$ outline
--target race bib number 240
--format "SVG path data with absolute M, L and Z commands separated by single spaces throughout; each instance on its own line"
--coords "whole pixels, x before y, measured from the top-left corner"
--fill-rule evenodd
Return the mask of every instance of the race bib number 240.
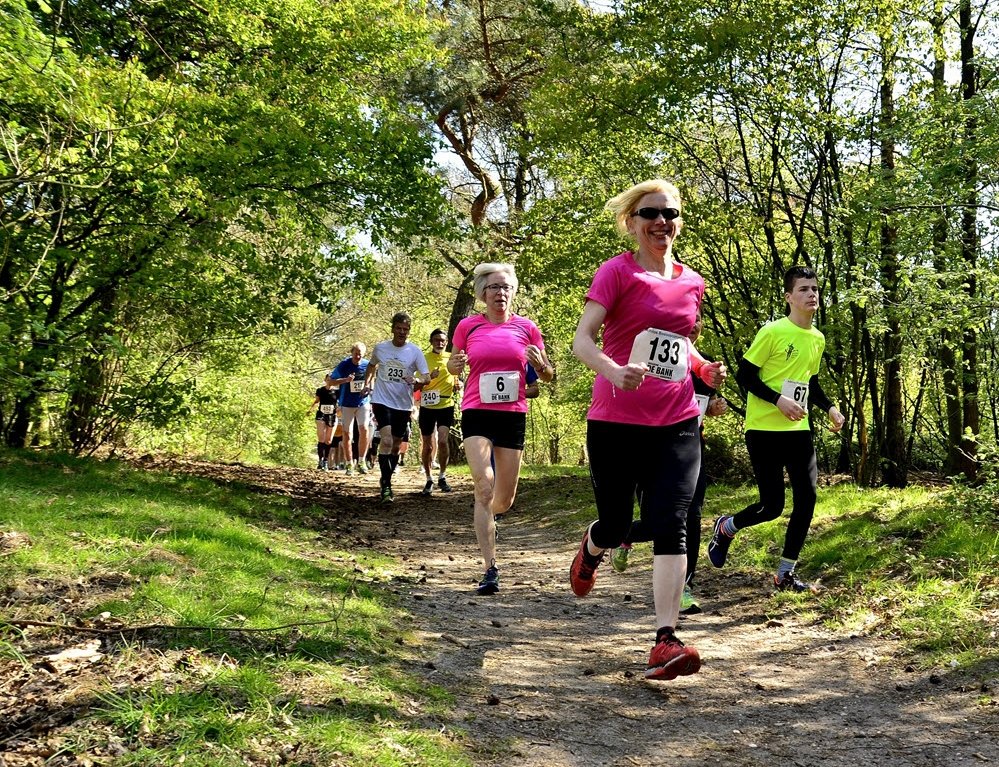
M 807 382 L 801 382 L 788 379 L 784 379 L 780 394 L 787 397 L 806 410 L 808 409 L 808 400 L 809 386 Z

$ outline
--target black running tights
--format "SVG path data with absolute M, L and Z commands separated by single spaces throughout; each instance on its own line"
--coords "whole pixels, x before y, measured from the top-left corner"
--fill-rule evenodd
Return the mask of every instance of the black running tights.
M 791 560 L 797 560 L 810 527 L 816 502 L 817 466 L 812 434 L 809 430 L 785 432 L 750 430 L 745 435 L 747 448 L 761 498 L 734 516 L 734 523 L 737 529 L 742 529 L 777 519 L 783 512 L 785 501 L 784 471 L 786 467 L 792 491 L 792 509 L 785 535 L 782 557 Z

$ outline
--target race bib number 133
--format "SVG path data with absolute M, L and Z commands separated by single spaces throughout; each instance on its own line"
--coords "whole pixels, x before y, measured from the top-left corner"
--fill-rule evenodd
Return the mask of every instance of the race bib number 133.
M 689 374 L 689 363 L 688 340 L 684 337 L 667 331 L 650 328 L 636 336 L 628 363 L 647 365 L 648 375 L 667 381 L 683 381 Z

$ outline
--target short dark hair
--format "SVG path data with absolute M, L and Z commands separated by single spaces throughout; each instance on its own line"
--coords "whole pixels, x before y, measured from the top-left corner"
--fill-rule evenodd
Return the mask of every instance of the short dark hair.
M 432 343 L 434 337 L 439 335 L 441 336 L 445 336 L 447 335 L 445 331 L 439 328 L 435 328 L 430 334 L 430 339 Z
M 404 312 L 398 312 L 392 317 L 391 324 L 393 326 L 398 323 L 405 323 L 411 325 L 412 321 L 411 317 L 408 313 Z
M 789 293 L 793 291 L 795 281 L 799 279 L 818 279 L 815 270 L 808 266 L 796 265 L 788 269 L 784 274 L 783 281 L 785 293 Z

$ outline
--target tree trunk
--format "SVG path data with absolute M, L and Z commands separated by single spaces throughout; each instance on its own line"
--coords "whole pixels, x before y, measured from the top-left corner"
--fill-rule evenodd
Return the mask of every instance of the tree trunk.
M 946 327 L 940 333 L 938 338 L 932 340 L 929 346 L 930 356 L 939 362 L 944 401 L 947 454 L 945 472 L 950 476 L 961 472 L 961 442 L 963 429 L 962 402 L 960 394 L 959 363 L 956 351 L 958 340 L 954 327 Z M 944 18 L 942 2 L 938 2 L 932 22 L 936 52 L 932 74 L 934 100 L 943 106 L 948 102 L 947 88 L 945 79 Z M 949 271 L 946 255 L 948 228 L 946 211 L 942 208 L 934 219 L 932 231 L 932 243 L 934 267 L 940 275 Z M 950 287 L 942 278 L 939 287 L 943 296 L 949 295 Z M 946 195 L 946 190 L 941 190 L 941 196 Z
M 105 340 L 110 326 L 118 289 L 112 289 L 102 295 L 89 326 L 90 347 L 81 359 L 70 385 L 70 394 L 66 412 L 66 431 L 74 451 L 79 454 L 100 446 L 107 436 L 101 434 L 101 406 L 108 394 L 110 344 Z
M 451 342 L 456 326 L 463 319 L 473 313 L 475 305 L 475 297 L 472 291 L 473 274 L 470 270 L 464 276 L 463 280 L 456 293 L 452 306 L 448 327 L 448 350 L 452 349 Z
M 980 429 L 978 402 L 979 383 L 977 366 L 978 360 L 978 341 L 976 329 L 968 325 L 963 331 L 961 348 L 962 366 L 961 385 L 963 425 L 958 469 L 973 481 L 978 474 L 977 439 Z M 978 165 L 969 148 L 962 162 L 962 173 L 965 192 L 961 223 L 961 254 L 965 279 L 964 284 L 969 305 L 974 303 L 977 292 L 976 272 L 979 246 L 977 226 L 978 190 Z M 976 32 L 970 0 L 960 0 L 959 17 L 961 40 L 962 99 L 967 103 L 976 99 L 978 78 L 974 42 Z M 968 108 L 964 128 L 964 147 L 975 147 L 977 139 L 977 120 L 972 109 Z
M 880 244 L 881 274 L 885 298 L 884 309 L 887 316 L 887 328 L 883 337 L 885 408 L 882 465 L 882 477 L 889 487 L 902 488 L 907 485 L 907 470 L 902 373 L 903 340 L 899 313 L 901 297 L 897 244 L 898 234 L 891 205 L 885 205 L 881 210 Z M 893 52 L 883 48 L 883 71 L 880 86 L 881 113 L 880 118 L 880 154 L 882 175 L 885 183 L 883 194 L 891 196 L 895 188 L 894 92 Z

